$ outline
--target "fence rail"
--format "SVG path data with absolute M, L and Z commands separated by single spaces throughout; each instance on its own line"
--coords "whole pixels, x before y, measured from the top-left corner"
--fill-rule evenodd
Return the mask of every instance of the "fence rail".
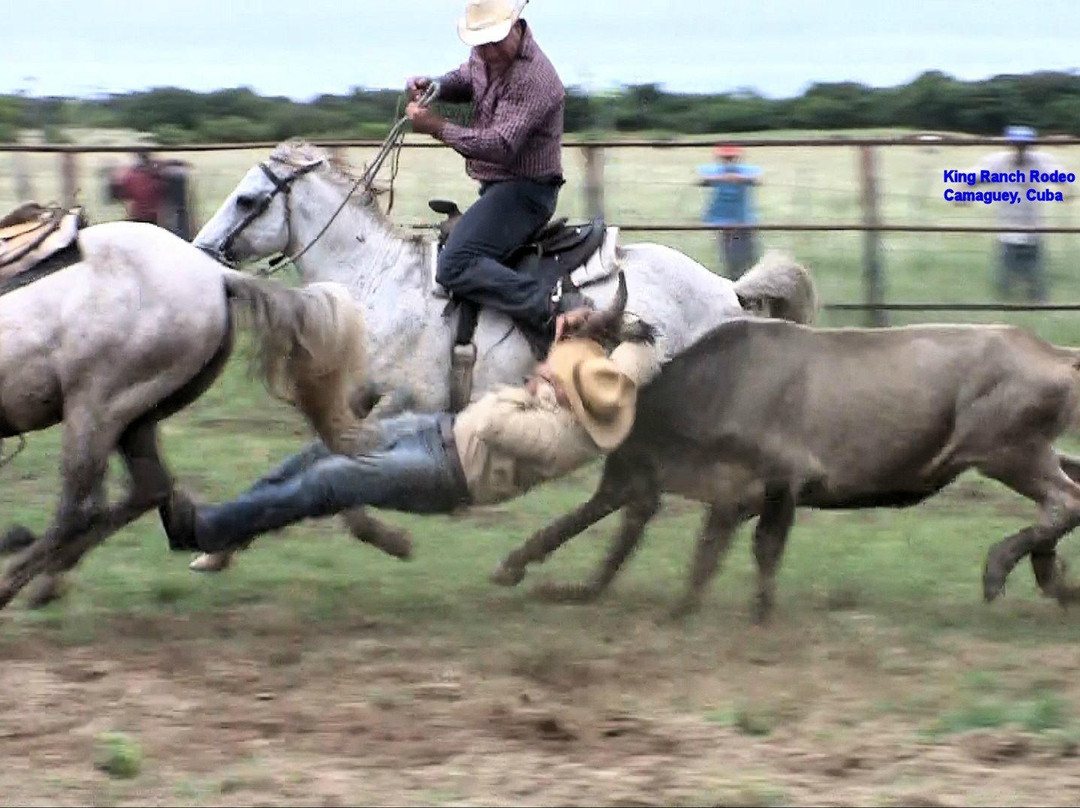
M 567 148 L 654 148 L 658 149 L 711 148 L 718 144 L 760 148 L 808 147 L 946 146 L 954 147 L 1011 146 L 1011 142 L 1001 137 L 978 137 L 962 138 L 929 134 L 902 137 L 880 138 L 813 137 L 809 138 L 722 138 L 671 140 L 613 139 L 565 139 L 563 145 Z M 145 144 L 99 145 L 0 143 L 0 152 L 75 153 L 126 153 L 149 147 Z M 168 153 L 255 150 L 271 150 L 280 145 L 280 140 L 232 143 L 199 143 L 149 146 L 155 151 Z M 378 148 L 384 141 L 373 139 L 330 140 L 313 139 L 312 144 L 326 148 Z M 1063 146 L 1080 145 L 1080 137 L 1041 137 L 1029 141 L 1029 145 Z M 403 148 L 447 148 L 443 143 L 433 140 L 403 142 Z
M 864 303 L 826 303 L 825 310 L 867 312 L 867 325 L 886 325 L 886 311 L 1080 311 L 1080 304 L 1028 305 L 982 303 L 937 304 L 917 303 L 885 303 L 881 298 L 881 233 L 998 233 L 1004 231 L 1022 233 L 1080 233 L 1080 226 L 1002 227 L 998 226 L 893 224 L 881 221 L 879 210 L 880 184 L 878 174 L 877 148 L 884 147 L 1010 147 L 1010 141 L 1000 137 L 963 137 L 925 132 L 898 137 L 698 138 L 664 140 L 575 138 L 564 140 L 564 147 L 582 149 L 585 159 L 584 192 L 588 217 L 602 216 L 604 207 L 604 150 L 635 148 L 664 149 L 704 149 L 720 143 L 757 148 L 855 148 L 859 163 L 863 222 L 839 223 L 802 222 L 749 224 L 728 226 L 677 222 L 631 222 L 617 225 L 626 232 L 705 232 L 729 229 L 786 232 L 854 232 L 864 234 Z M 78 183 L 78 154 L 123 154 L 147 147 L 159 153 L 272 150 L 279 142 L 249 142 L 158 145 L 93 145 L 0 143 L 0 152 L 58 154 L 64 203 L 73 203 Z M 312 142 L 327 149 L 376 148 L 383 142 L 375 139 L 325 140 L 315 138 Z M 1050 137 L 1032 139 L 1031 145 L 1056 146 L 1080 146 L 1080 137 Z M 438 141 L 427 139 L 402 143 L 405 149 L 448 148 Z M 29 188 L 19 156 L 14 158 L 17 188 Z M 430 223 L 405 224 L 405 228 L 424 229 L 438 226 Z

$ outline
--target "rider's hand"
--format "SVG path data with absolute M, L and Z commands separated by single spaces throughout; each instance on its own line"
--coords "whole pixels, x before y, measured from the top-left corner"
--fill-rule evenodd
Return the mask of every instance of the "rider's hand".
M 413 132 L 437 136 L 444 123 L 444 119 L 438 114 L 414 101 L 406 106 L 406 115 L 412 124 Z
M 409 102 L 413 102 L 418 100 L 428 88 L 431 84 L 431 80 L 426 77 L 412 77 L 408 79 L 406 88 Z
M 559 341 L 567 330 L 572 332 L 580 328 L 585 325 L 593 311 L 587 308 L 579 308 L 558 315 L 556 318 L 555 329 L 555 341 Z

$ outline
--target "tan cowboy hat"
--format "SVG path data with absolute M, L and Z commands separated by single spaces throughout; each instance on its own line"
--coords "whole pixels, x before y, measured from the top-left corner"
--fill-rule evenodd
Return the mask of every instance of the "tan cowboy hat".
M 606 355 L 601 345 L 595 341 L 582 339 L 567 339 L 558 343 L 552 348 L 546 361 L 551 373 L 559 382 L 574 414 L 598 447 L 606 451 L 616 448 L 629 434 L 634 421 L 636 405 L 636 385 Z
M 510 0 L 467 0 L 464 16 L 458 19 L 458 35 L 464 43 L 472 47 L 504 40 L 520 16 L 528 0 L 514 2 Z

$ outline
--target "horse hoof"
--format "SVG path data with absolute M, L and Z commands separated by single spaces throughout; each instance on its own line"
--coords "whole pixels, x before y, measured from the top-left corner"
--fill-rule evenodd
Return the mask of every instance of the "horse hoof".
M 32 585 L 27 597 L 27 606 L 32 609 L 40 609 L 62 598 L 66 593 L 67 588 L 62 578 L 51 576 L 42 576 Z
M 219 572 L 225 570 L 231 563 L 231 554 L 223 553 L 216 553 L 212 554 L 202 554 L 189 564 L 189 569 L 198 572 Z
M 493 584 L 506 587 L 512 587 L 521 583 L 525 576 L 525 568 L 512 566 L 502 561 L 490 577 L 490 580 Z
M 15 553 L 27 548 L 36 541 L 36 537 L 30 530 L 23 526 L 19 525 L 14 525 L 7 532 L 0 540 L 0 553 L 5 555 Z
M 372 544 L 389 555 L 403 561 L 411 560 L 413 556 L 413 545 L 408 533 L 404 531 L 386 531 L 379 538 L 378 542 Z

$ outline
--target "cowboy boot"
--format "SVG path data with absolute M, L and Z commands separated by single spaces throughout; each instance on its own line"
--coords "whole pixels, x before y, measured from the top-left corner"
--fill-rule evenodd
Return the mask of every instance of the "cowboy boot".
M 215 553 L 238 549 L 248 544 L 262 534 L 289 526 L 304 519 L 326 515 L 313 496 L 316 492 L 301 480 L 291 480 L 285 484 L 260 486 L 246 492 L 230 502 L 218 505 L 201 506 L 195 509 L 194 528 L 198 549 L 205 553 Z

